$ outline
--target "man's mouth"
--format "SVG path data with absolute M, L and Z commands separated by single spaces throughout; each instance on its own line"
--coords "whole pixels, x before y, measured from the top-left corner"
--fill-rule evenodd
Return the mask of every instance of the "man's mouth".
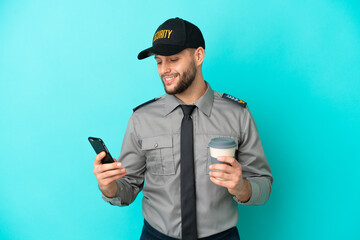
M 169 84 L 173 83 L 177 76 L 178 75 L 171 75 L 169 76 L 164 76 L 163 79 L 166 85 L 171 85 Z

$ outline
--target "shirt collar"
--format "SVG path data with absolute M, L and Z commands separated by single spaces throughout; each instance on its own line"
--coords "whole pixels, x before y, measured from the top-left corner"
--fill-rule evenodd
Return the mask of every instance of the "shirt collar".
M 209 84 L 205 81 L 206 85 L 207 85 L 207 89 L 203 96 L 200 97 L 195 103 L 195 104 L 199 110 L 203 112 L 206 116 L 210 116 L 214 98 L 214 92 L 211 88 Z M 165 99 L 164 112 L 164 116 L 168 115 L 170 113 L 178 106 L 183 103 L 182 101 L 173 95 L 166 94 Z
M 203 96 L 198 99 L 195 104 L 199 109 L 201 111 L 207 116 L 210 117 L 211 111 L 213 105 L 214 99 L 214 92 L 211 88 L 209 84 L 205 81 L 206 85 L 207 85 L 207 89 Z

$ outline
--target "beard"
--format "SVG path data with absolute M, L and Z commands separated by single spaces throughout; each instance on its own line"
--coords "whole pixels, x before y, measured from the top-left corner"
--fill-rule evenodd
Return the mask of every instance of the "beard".
M 164 88 L 167 94 L 172 95 L 179 94 L 183 92 L 192 84 L 195 79 L 197 72 L 196 66 L 194 60 L 192 60 L 189 67 L 180 77 L 179 81 L 172 91 L 168 89 L 167 89 L 165 84 L 163 81 L 164 87 Z

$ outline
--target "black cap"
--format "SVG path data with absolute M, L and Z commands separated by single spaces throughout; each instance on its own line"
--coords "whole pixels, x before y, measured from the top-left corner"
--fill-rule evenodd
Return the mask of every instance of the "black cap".
M 205 44 L 203 36 L 199 28 L 193 24 L 187 21 L 177 17 L 175 18 L 169 19 L 159 26 L 154 35 L 152 47 L 146 49 L 142 51 L 138 54 L 138 59 L 140 60 L 148 57 L 154 54 L 165 56 L 168 56 L 176 54 L 187 48 L 194 48 L 203 47 L 205 50 Z

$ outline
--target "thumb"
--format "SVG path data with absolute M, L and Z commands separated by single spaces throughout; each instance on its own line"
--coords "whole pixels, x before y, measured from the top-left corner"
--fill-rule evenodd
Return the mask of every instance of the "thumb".
M 101 152 L 97 155 L 96 154 L 94 165 L 98 165 L 102 164 L 101 161 L 106 155 L 107 154 L 103 151 Z

